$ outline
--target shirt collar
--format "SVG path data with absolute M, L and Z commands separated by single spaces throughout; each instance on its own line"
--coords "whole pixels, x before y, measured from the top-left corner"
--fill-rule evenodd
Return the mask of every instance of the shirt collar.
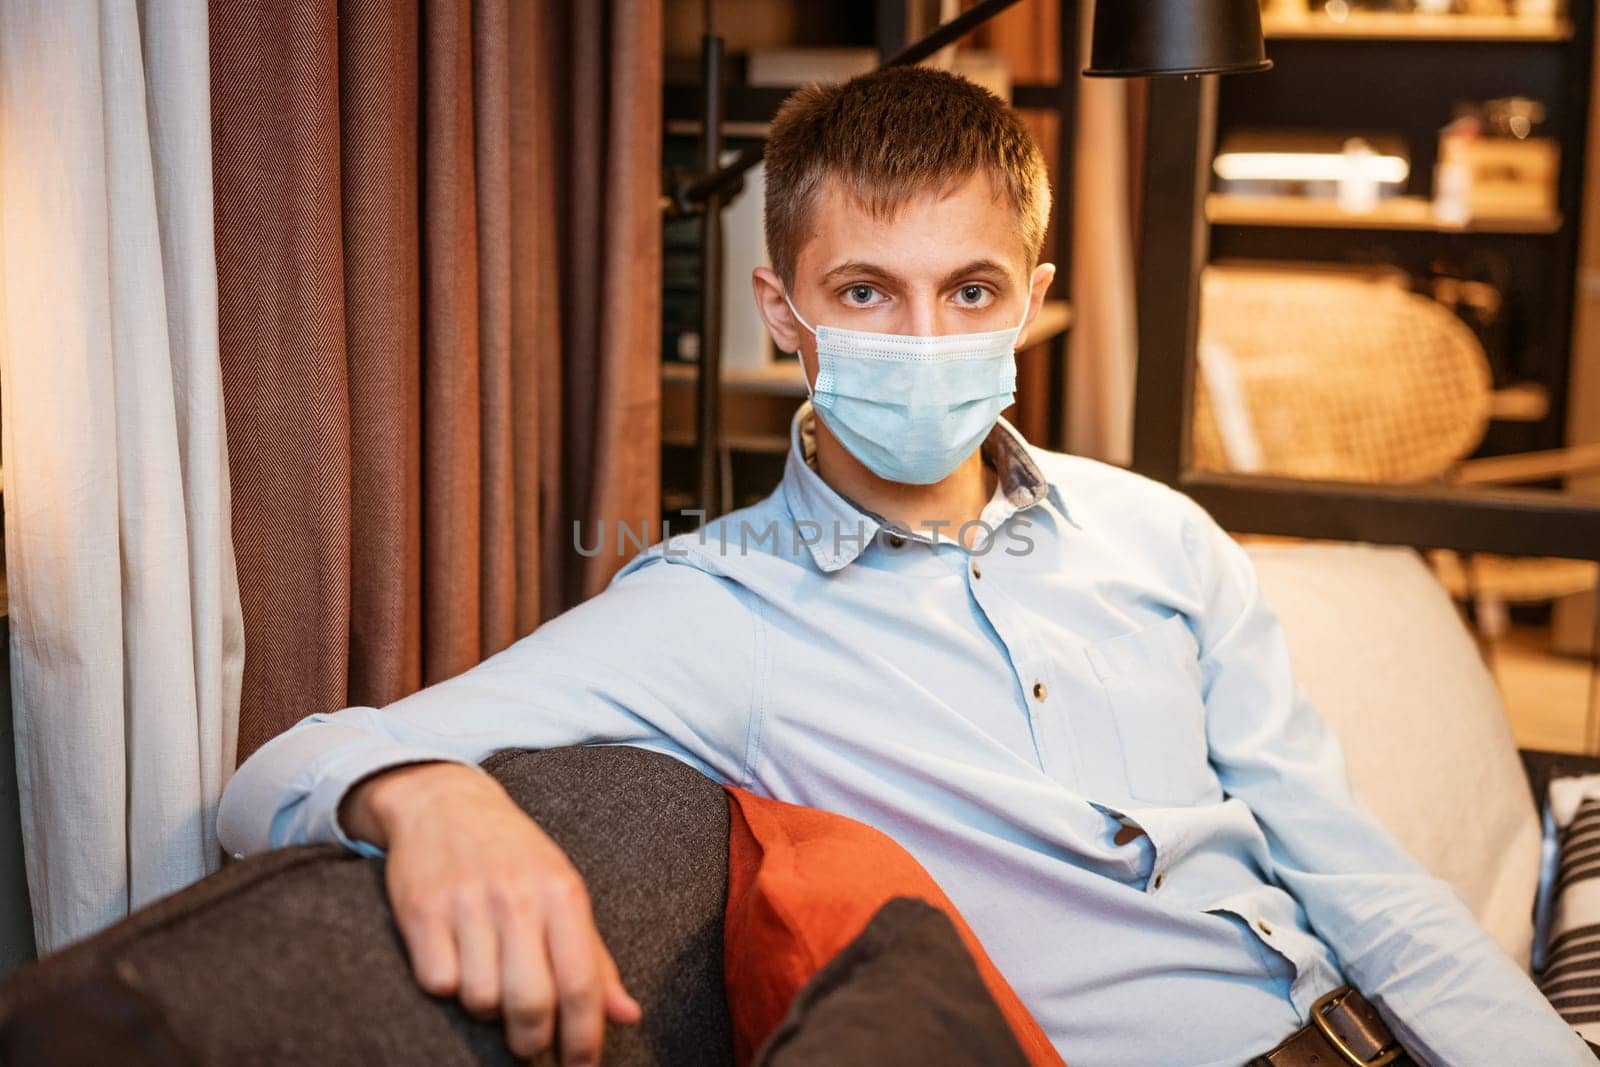
M 782 484 L 788 509 L 795 520 L 816 523 L 824 534 L 807 542 L 816 565 L 826 573 L 840 569 L 853 562 L 884 526 L 882 518 L 854 503 L 831 487 L 815 469 L 815 412 L 809 399 L 802 402 L 791 421 L 791 446 L 787 455 Z M 1059 489 L 1048 480 L 1031 453 L 1031 446 L 1009 422 L 1001 417 L 984 440 L 980 451 L 1001 478 L 997 489 L 1017 511 L 1050 499 L 1063 516 L 1072 522 Z

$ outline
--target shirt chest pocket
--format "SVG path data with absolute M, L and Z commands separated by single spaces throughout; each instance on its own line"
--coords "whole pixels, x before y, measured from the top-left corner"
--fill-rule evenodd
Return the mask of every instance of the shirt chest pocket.
M 1218 784 L 1209 764 L 1198 647 L 1182 615 L 1174 615 L 1137 631 L 1096 642 L 1085 649 L 1092 668 L 1105 693 L 1119 743 L 1130 798 L 1154 805 L 1181 805 L 1211 798 Z

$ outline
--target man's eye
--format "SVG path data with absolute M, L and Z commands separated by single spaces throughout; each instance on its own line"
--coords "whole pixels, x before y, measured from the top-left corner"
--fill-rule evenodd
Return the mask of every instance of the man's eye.
M 873 287 L 866 285 L 858 285 L 848 288 L 847 294 L 851 302 L 864 305 L 870 302 L 876 291 Z
M 969 285 L 961 288 L 959 292 L 963 302 L 972 306 L 977 306 L 987 297 L 987 290 L 981 285 Z

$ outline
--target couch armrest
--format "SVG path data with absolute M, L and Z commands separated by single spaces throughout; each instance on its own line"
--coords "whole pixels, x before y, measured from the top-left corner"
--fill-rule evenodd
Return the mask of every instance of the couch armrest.
M 30 1041 L 40 1041 L 39 1027 L 57 1018 L 84 1025 L 85 1014 L 49 1010 L 91 990 L 148 1006 L 191 1059 L 200 1063 L 291 1062 L 334 1064 L 514 1063 L 498 1025 L 471 1020 L 454 1002 L 430 998 L 416 986 L 383 889 L 383 861 L 359 858 L 335 846 L 305 846 L 253 855 L 139 911 L 97 935 L 23 967 L 0 986 L 0 1060 L 8 1021 L 27 1018 Z M 604 745 L 537 752 L 501 751 L 484 764 L 567 852 L 588 883 L 597 923 L 644 1015 L 638 1027 L 608 1029 L 607 1064 L 731 1063 L 731 1035 L 722 981 L 722 926 L 726 901 L 728 809 L 722 788 L 677 759 L 634 748 Z

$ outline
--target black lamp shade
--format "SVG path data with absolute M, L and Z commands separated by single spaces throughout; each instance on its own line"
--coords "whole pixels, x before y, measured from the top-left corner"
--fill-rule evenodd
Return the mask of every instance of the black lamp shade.
M 1245 73 L 1270 69 L 1262 34 L 1260 0 L 1096 0 L 1090 66 L 1083 74 L 1104 77 L 1172 76 Z

